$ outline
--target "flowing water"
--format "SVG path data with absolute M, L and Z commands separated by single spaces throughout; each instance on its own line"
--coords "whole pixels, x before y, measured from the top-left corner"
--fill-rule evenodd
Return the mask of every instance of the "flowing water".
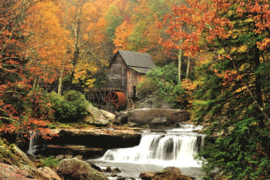
M 166 130 L 166 133 L 152 133 L 149 131 L 145 131 L 142 135 L 142 137 L 139 145 L 131 148 L 111 149 L 106 152 L 102 158 L 95 160 L 97 165 L 105 166 L 110 163 L 114 166 L 122 166 L 125 170 L 125 167 L 132 167 L 135 171 L 140 170 L 133 174 L 138 177 L 139 175 L 139 171 L 146 171 L 148 169 L 154 171 L 163 169 L 164 167 L 171 166 L 179 167 L 183 174 L 189 175 L 195 177 L 197 177 L 202 174 L 200 172 L 201 162 L 195 159 L 195 157 L 199 150 L 203 148 L 203 142 L 204 136 L 192 131 L 202 129 L 202 126 L 196 126 L 189 124 L 180 124 L 180 128 L 168 130 Z
M 158 171 L 164 169 L 164 167 L 171 166 L 179 167 L 182 173 L 186 175 L 198 178 L 202 173 L 200 172 L 201 162 L 195 159 L 195 157 L 199 151 L 203 148 L 204 140 L 204 135 L 203 135 L 193 131 L 204 128 L 201 126 L 194 127 L 196 126 L 189 124 L 179 124 L 179 128 L 168 130 L 162 133 L 154 133 L 150 131 L 144 131 L 139 145 L 131 148 L 110 149 L 99 159 L 90 159 L 97 165 L 105 168 L 107 166 L 117 167 L 122 171 L 119 175 L 127 177 L 138 178 L 141 171 Z M 38 132 L 30 132 L 31 138 L 29 144 L 28 153 L 34 155 L 37 150 L 41 148 L 45 148 L 45 142 L 41 143 L 39 141 L 40 137 Z
M 39 149 L 43 149 L 44 150 L 46 146 L 45 142 L 46 141 L 39 136 L 39 132 L 35 132 L 29 131 L 30 134 L 30 138 L 29 147 L 27 151 L 27 153 L 32 154 L 30 155 L 35 155 L 36 151 L 41 150 Z M 40 139 L 42 139 L 42 144 L 40 141 L 39 143 Z

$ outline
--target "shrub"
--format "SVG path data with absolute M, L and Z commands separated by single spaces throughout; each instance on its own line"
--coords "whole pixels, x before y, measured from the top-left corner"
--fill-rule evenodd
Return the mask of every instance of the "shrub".
M 86 109 L 89 104 L 90 104 L 80 92 L 72 91 L 68 91 L 68 92 L 63 95 L 65 96 L 60 96 L 54 92 L 51 93 L 48 98 L 52 105 L 52 108 L 54 112 L 54 116 L 56 121 L 65 123 L 70 122 L 78 122 L 82 120 L 87 114 L 89 114 Z
M 60 160 L 56 159 L 52 156 L 49 156 L 51 157 L 47 157 L 46 159 L 40 159 L 40 163 L 41 162 L 43 166 L 47 166 L 53 169 L 57 167 L 56 166 L 60 163 Z
M 174 106 L 177 108 L 182 104 L 177 101 L 176 102 L 176 97 L 180 95 L 180 94 L 184 94 L 184 90 L 182 88 L 181 83 L 178 83 L 177 70 L 175 63 L 171 63 L 163 67 L 159 67 L 152 69 L 146 74 L 146 78 L 137 86 L 138 92 L 139 95 L 144 96 L 149 96 L 151 101 L 158 105 L 160 104 L 160 100 L 162 100 L 166 102 L 174 102 Z

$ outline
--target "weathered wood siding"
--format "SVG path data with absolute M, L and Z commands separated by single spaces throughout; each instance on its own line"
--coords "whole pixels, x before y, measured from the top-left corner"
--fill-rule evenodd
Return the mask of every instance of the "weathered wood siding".
M 142 78 L 143 76 L 144 75 L 137 72 L 130 68 L 127 68 L 127 89 L 128 97 L 133 97 L 135 95 L 134 88 L 135 87 L 136 87 Z
M 124 62 L 119 54 L 118 54 L 113 61 L 113 62 L 110 67 L 110 73 L 108 75 L 109 84 L 110 86 L 119 87 L 122 89 L 120 90 L 126 91 L 127 82 L 127 78 L 126 74 L 127 68 Z

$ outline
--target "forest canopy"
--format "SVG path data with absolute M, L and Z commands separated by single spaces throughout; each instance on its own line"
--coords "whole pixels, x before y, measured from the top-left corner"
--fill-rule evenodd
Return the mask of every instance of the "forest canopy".
M 270 35 L 270 13 L 269 0 L 252 1 L 246 0 L 169 0 L 11 0 L 0 0 L 0 132 L 16 132 L 22 130 L 38 129 L 47 132 L 46 124 L 50 121 L 54 121 L 56 116 L 62 121 L 66 121 L 62 113 L 71 112 L 71 109 L 78 109 L 70 117 L 86 115 L 84 109 L 87 102 L 81 93 L 71 92 L 62 97 L 64 85 L 69 87 L 74 86 L 85 88 L 106 86 L 106 80 L 107 68 L 116 50 L 124 50 L 149 53 L 154 61 L 159 67 L 150 71 L 143 82 L 138 86 L 142 93 L 154 93 L 170 100 L 175 99 L 177 108 L 186 109 L 191 112 L 194 123 L 206 125 L 204 131 L 206 138 L 204 149 L 199 154 L 199 158 L 204 161 L 203 170 L 205 174 L 204 179 L 269 179 L 270 149 L 269 87 L 270 79 L 269 65 Z M 57 93 L 48 94 L 41 89 L 52 84 L 57 84 Z M 76 97 L 84 103 L 74 100 L 67 100 L 71 96 Z

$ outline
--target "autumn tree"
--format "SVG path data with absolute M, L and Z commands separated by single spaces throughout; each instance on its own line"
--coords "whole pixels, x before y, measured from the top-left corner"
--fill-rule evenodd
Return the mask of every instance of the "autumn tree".
M 69 62 L 66 62 L 66 54 L 68 50 L 69 37 L 69 33 L 64 27 L 61 21 L 63 17 L 59 16 L 60 12 L 60 8 L 58 5 L 57 1 L 43 1 L 37 2 L 34 6 L 29 9 L 29 14 L 25 21 L 28 24 L 23 32 L 29 36 L 26 46 L 28 46 L 26 50 L 29 61 L 27 65 L 31 70 L 32 76 L 34 77 L 33 88 L 34 90 L 38 87 L 40 82 L 45 83 L 51 83 L 55 81 L 59 78 L 61 82 L 63 74 L 63 70 L 66 66 L 66 71 L 68 71 L 68 64 L 70 68 Z
M 189 5 L 173 6 L 174 15 L 170 19 L 175 23 L 170 27 L 173 29 L 181 26 L 183 22 L 195 29 L 192 33 L 182 34 L 185 38 L 182 47 L 188 55 L 199 55 L 198 52 L 202 52 L 209 55 L 207 58 L 201 58 L 200 63 L 196 70 L 197 82 L 196 99 L 193 104 L 194 108 L 194 118 L 197 123 L 208 123 L 207 127 L 204 131 L 206 134 L 206 141 L 204 150 L 199 153 L 199 157 L 204 160 L 203 169 L 205 173 L 204 179 L 267 179 L 269 176 L 269 153 L 270 147 L 268 142 L 270 139 L 269 129 L 270 121 L 268 114 L 269 108 L 269 48 L 269 22 L 270 9 L 268 1 L 230 1 L 232 0 L 220 1 L 213 0 L 211 1 L 187 1 Z
M 38 2 L 34 0 L 20 1 L 22 0 L 8 0 L 10 1 L 1 0 L 0 3 L 0 56 L 0 77 L 1 81 L 0 86 L 0 132 L 16 132 L 20 130 L 26 130 L 37 129 L 42 130 L 43 135 L 47 133 L 46 124 L 50 117 L 50 114 L 45 115 L 41 115 L 36 112 L 41 109 L 45 110 L 44 106 L 50 106 L 47 104 L 42 104 L 40 95 L 35 93 L 29 93 L 31 79 L 28 79 L 28 74 L 31 74 L 30 69 L 27 68 L 26 64 L 27 62 L 24 43 L 27 39 L 28 35 L 23 33 L 26 27 L 25 20 L 29 14 L 29 10 Z

